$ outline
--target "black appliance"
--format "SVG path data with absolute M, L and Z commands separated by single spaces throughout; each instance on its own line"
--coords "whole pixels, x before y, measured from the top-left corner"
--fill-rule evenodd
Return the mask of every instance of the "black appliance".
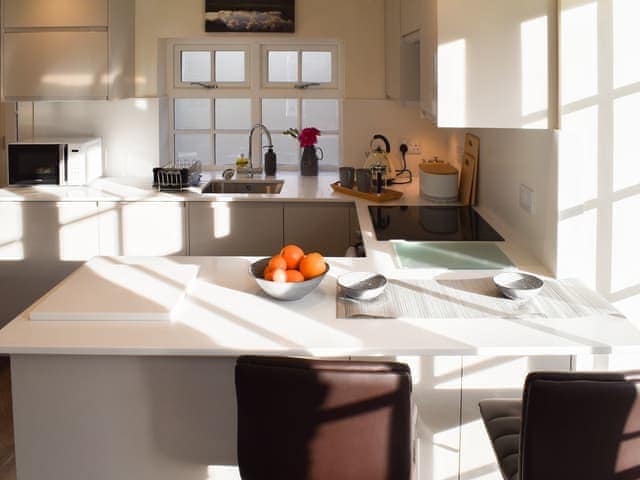
M 370 206 L 369 209 L 377 239 L 381 241 L 396 240 L 419 241 L 486 241 L 491 242 L 504 241 L 503 237 L 471 207 L 467 206 Z

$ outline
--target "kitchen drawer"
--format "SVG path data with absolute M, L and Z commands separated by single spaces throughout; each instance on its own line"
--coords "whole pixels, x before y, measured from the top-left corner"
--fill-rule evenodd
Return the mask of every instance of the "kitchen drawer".
M 4 18 L 5 28 L 54 27 L 106 27 L 108 23 L 108 0 L 66 0 L 62 1 L 46 0 L 4 0 Z
M 9 99 L 14 98 L 91 99 L 108 98 L 108 33 L 83 31 L 69 32 L 56 31 L 50 32 L 39 31 L 10 33 L 5 34 L 4 89 L 4 96 Z
M 284 240 L 286 244 L 297 244 L 306 252 L 319 252 L 325 256 L 338 257 L 344 256 L 350 245 L 351 236 L 350 209 L 349 205 L 299 203 L 286 205 L 284 209 Z

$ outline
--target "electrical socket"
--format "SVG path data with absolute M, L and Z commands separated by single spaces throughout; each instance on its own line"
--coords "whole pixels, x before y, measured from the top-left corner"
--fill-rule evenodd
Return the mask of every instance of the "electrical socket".
M 521 209 L 532 215 L 535 213 L 535 194 L 534 190 L 526 186 L 521 184 L 519 192 L 519 205 Z
M 408 154 L 411 155 L 421 155 L 422 153 L 422 149 L 420 144 L 419 143 L 415 143 L 409 142 L 408 144 L 407 142 L 408 150 Z

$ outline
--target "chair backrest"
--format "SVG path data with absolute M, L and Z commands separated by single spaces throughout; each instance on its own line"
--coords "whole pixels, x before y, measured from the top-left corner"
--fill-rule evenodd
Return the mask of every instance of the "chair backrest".
M 235 375 L 238 411 L 238 463 L 243 480 L 277 479 L 282 480 L 409 480 L 411 471 L 411 409 L 410 404 L 411 380 L 408 365 L 388 362 L 333 361 L 272 357 L 240 357 L 236 365 Z
M 527 378 L 523 398 L 523 410 L 520 455 L 520 480 L 603 480 L 608 479 L 623 480 L 640 478 L 640 405 L 637 388 L 639 377 L 632 373 L 551 373 L 539 372 L 530 374 Z

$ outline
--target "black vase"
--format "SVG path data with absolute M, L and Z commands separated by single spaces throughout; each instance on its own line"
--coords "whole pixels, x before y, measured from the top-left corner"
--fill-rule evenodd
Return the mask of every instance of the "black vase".
M 318 176 L 318 163 L 319 159 L 317 154 L 316 147 L 312 146 L 308 147 L 304 147 L 301 158 L 301 176 Z

